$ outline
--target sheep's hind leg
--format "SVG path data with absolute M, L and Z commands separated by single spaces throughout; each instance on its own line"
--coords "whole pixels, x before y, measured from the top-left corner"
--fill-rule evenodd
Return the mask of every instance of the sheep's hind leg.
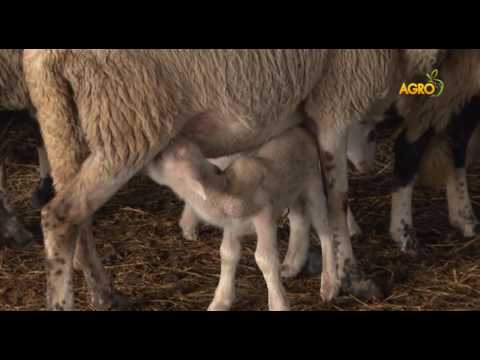
M 319 144 L 322 155 L 322 164 L 326 181 L 328 212 L 328 222 L 332 236 L 328 244 L 331 254 L 329 263 L 323 265 L 321 295 L 325 301 L 330 301 L 342 293 L 349 294 L 368 299 L 379 297 L 379 290 L 375 284 L 364 276 L 358 267 L 354 255 L 349 232 L 347 217 L 348 202 L 347 195 L 348 189 L 347 166 L 347 134 L 346 129 L 339 120 L 327 126 L 321 126 L 322 130 L 319 134 Z M 316 193 L 320 194 L 323 189 L 319 184 Z M 325 246 L 322 242 L 322 251 Z
M 95 248 L 95 240 L 92 233 L 91 226 L 91 219 L 90 219 L 80 226 L 74 258 L 74 268 L 77 270 L 82 270 L 88 289 L 90 297 L 90 302 L 96 310 L 126 310 L 130 309 L 130 305 L 126 297 L 115 289 L 104 269 L 102 265 L 101 260 Z
M 86 239 L 91 236 L 86 229 L 90 226 L 89 220 L 94 213 L 118 191 L 139 169 L 129 169 L 122 166 L 106 166 L 106 162 L 103 156 L 92 154 L 84 163 L 81 170 L 73 180 L 57 194 L 54 198 L 42 211 L 42 224 L 44 232 L 47 266 L 47 305 L 50 310 L 68 310 L 73 309 L 72 272 L 75 246 L 79 235 Z M 89 270 L 101 265 L 96 261 L 83 263 L 84 271 L 91 271 L 93 275 L 96 270 Z M 98 298 L 104 298 L 103 305 L 107 306 L 114 303 L 115 299 L 99 295 Z M 113 291 L 99 287 L 92 290 L 112 295 Z M 95 252 L 87 247 L 85 259 L 89 260 Z M 89 239 L 87 243 L 92 244 L 93 240 Z M 92 276 L 95 281 L 100 281 Z
M 312 276 L 321 274 L 322 270 L 322 253 L 316 247 L 310 246 L 308 250 L 306 263 L 304 267 L 303 271 L 309 275 Z M 348 226 L 350 237 L 358 236 L 362 234 L 362 231 L 360 227 L 357 223 L 353 214 L 350 207 L 348 207 L 347 218 Z M 324 208 L 325 214 L 324 216 L 326 217 L 326 205 L 321 208 Z M 313 195 L 317 197 L 317 194 Z

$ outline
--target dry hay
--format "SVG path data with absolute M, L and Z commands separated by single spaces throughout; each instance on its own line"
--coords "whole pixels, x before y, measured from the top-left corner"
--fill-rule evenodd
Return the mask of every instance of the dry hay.
M 353 241 L 355 251 L 363 269 L 388 287 L 388 297 L 381 302 L 366 302 L 350 297 L 344 297 L 331 304 L 323 304 L 319 296 L 320 280 L 318 276 L 304 276 L 284 282 L 293 310 L 427 310 L 480 309 L 480 237 L 467 240 L 449 226 L 444 193 L 420 189 L 415 192 L 414 209 L 415 226 L 425 247 L 424 253 L 415 259 L 401 255 L 389 237 L 388 230 L 390 204 L 391 142 L 386 135 L 380 145 L 377 162 L 377 172 L 372 176 L 352 176 L 350 197 L 351 205 L 364 234 Z M 207 226 L 202 227 L 199 242 L 183 240 L 177 224 L 183 206 L 168 189 L 158 187 L 147 178 L 136 178 L 102 209 L 96 217 L 94 227 L 98 248 L 108 272 L 114 278 L 117 288 L 129 296 L 138 310 L 205 310 L 212 299 L 217 282 L 220 266 L 219 258 L 220 232 Z M 13 121 L 7 134 L 2 136 L 2 155 L 7 154 L 8 184 L 19 214 L 36 234 L 37 242 L 24 249 L 15 249 L 0 243 L 0 310 L 39 310 L 44 308 L 45 278 L 38 212 L 29 207 L 30 194 L 37 181 L 35 143 L 30 127 L 23 121 Z M 267 310 L 267 295 L 264 281 L 254 261 L 255 242 L 249 239 L 245 241 L 238 277 L 238 300 L 233 310 Z M 90 309 L 81 275 L 75 277 L 77 309 Z M 478 206 L 480 198 L 480 171 L 470 172 L 469 179 L 474 205 Z M 281 255 L 285 255 L 288 225 L 283 221 L 280 230 Z M 4 121 L 0 126 L 0 136 L 8 123 Z

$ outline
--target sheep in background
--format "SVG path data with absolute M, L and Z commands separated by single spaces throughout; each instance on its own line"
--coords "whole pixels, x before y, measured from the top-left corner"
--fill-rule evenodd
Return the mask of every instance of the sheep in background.
M 399 245 L 402 251 L 409 253 L 416 253 L 418 244 L 415 235 L 412 218 L 412 203 L 413 189 L 419 169 L 424 180 L 428 176 L 427 184 L 443 178 L 435 174 L 442 163 L 442 156 L 436 158 L 435 149 L 445 135 L 449 138 L 454 164 L 448 166 L 444 169 L 449 171 L 447 188 L 450 222 L 467 237 L 473 236 L 480 230 L 478 222 L 472 209 L 468 192 L 465 169 L 465 160 L 467 144 L 480 118 L 480 103 L 477 95 L 480 91 L 480 50 L 449 50 L 438 68 L 439 75 L 446 85 L 444 93 L 439 97 L 433 98 L 420 96 L 400 98 L 397 105 L 399 114 L 403 117 L 405 128 L 395 142 L 394 188 L 392 195 L 392 206 L 390 230 L 391 236 Z
M 419 167 L 418 180 L 420 184 L 438 189 L 446 188 L 449 219 L 451 225 L 456 228 L 466 237 L 473 237 L 480 232 L 480 225 L 474 212 L 471 203 L 466 175 L 466 171 L 470 165 L 476 163 L 480 152 L 480 96 L 476 95 L 467 102 L 460 112 L 452 116 L 450 123 L 445 130 L 434 138 L 427 149 L 422 159 Z
M 0 49 L 0 112 L 2 112 L 2 119 L 9 119 L 22 116 L 33 112 L 22 70 L 23 50 L 19 49 Z M 2 231 L 5 238 L 12 239 L 16 245 L 22 246 L 28 244 L 33 238 L 32 234 L 26 230 L 16 217 L 13 210 L 8 204 L 5 187 L 3 187 L 1 196 L 0 211 L 3 215 L 0 218 L 0 227 L 9 231 Z M 40 207 L 46 203 L 52 197 L 53 189 L 52 180 L 49 174 L 49 167 L 45 149 L 39 146 L 38 151 L 40 166 L 40 183 L 33 195 L 32 204 L 36 207 Z M 3 168 L 4 164 L 0 163 L 3 176 Z

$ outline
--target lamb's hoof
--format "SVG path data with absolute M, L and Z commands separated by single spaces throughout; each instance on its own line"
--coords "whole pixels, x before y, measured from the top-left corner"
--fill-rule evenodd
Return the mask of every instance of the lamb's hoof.
M 321 250 L 316 248 L 316 247 L 311 246 L 309 249 L 305 266 L 303 268 L 302 272 L 309 276 L 316 276 L 321 274 L 322 272 L 322 255 Z
M 199 237 L 197 231 L 195 230 L 186 230 L 182 231 L 183 238 L 190 241 L 198 241 Z
M 44 207 L 54 196 L 54 192 L 53 179 L 49 176 L 41 180 L 37 188 L 32 195 L 31 203 L 32 207 L 36 209 L 40 209 Z
M 355 224 L 349 225 L 349 233 L 351 238 L 358 237 L 359 237 L 362 235 L 362 231 L 358 224 L 354 223 Z
M 300 272 L 301 272 L 302 268 L 301 266 L 294 266 L 289 264 L 285 264 L 285 262 L 281 267 L 281 277 L 287 279 L 296 277 Z
M 270 311 L 290 311 L 290 307 L 288 303 L 279 303 L 281 304 L 271 305 L 269 308 Z
M 208 310 L 209 311 L 213 312 L 214 311 L 228 311 L 231 309 L 232 305 L 233 304 L 229 301 L 217 301 L 215 300 L 209 305 Z

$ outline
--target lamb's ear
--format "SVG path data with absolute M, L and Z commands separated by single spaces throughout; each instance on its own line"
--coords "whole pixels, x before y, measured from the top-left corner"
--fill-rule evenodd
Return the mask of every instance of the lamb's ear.
M 189 185 L 196 194 L 198 195 L 205 201 L 207 200 L 207 196 L 206 193 L 205 188 L 199 181 L 193 180 L 192 180 Z

